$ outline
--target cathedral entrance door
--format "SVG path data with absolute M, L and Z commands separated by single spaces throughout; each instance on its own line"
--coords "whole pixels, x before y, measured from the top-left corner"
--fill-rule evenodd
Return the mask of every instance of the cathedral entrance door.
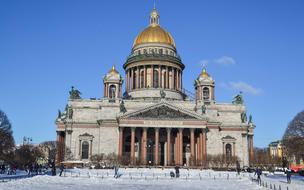
M 165 165 L 165 143 L 164 142 L 160 142 L 160 165 L 163 166 Z

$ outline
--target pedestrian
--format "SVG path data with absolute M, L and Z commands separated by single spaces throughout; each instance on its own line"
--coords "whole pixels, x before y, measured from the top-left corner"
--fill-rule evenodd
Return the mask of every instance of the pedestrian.
M 53 161 L 51 162 L 51 166 L 52 170 L 51 168 L 52 174 L 52 176 L 56 176 L 56 171 L 55 162 Z
M 289 169 L 287 169 L 286 174 L 287 179 L 287 183 L 289 183 L 290 185 L 291 181 L 291 170 Z
M 257 175 L 257 180 L 260 185 L 261 182 L 261 177 L 260 177 L 262 173 L 262 170 L 258 167 L 255 172 L 255 175 Z
M 118 178 L 119 177 L 118 172 L 119 168 L 116 164 L 114 167 L 114 171 L 115 175 L 114 173 L 114 178 Z
M 5 165 L 3 163 L 1 166 L 1 174 L 4 174 L 5 172 Z
M 237 159 L 236 164 L 237 174 L 240 175 L 240 172 L 241 170 L 239 161 Z
M 60 172 L 59 176 L 62 176 L 62 174 L 65 168 L 63 163 L 61 163 L 60 168 Z
M 180 175 L 179 170 L 179 166 L 175 166 L 175 174 L 176 178 L 179 178 Z
M 33 167 L 32 169 L 32 164 L 29 164 L 28 167 L 28 175 L 32 175 Z
M 173 171 L 170 171 L 170 177 L 173 178 L 175 177 L 175 175 Z

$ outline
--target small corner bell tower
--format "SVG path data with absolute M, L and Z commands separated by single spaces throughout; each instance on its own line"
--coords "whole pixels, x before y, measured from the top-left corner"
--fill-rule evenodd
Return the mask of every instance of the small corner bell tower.
M 214 91 L 215 83 L 211 76 L 207 73 L 205 66 L 197 79 L 195 80 L 195 84 L 194 84 L 196 92 L 196 100 L 198 101 L 202 101 L 206 104 L 214 103 L 215 99 Z
M 106 74 L 103 80 L 104 84 L 104 97 L 107 98 L 112 99 L 121 98 L 122 96 L 122 90 L 123 78 L 115 68 L 115 66 L 113 65 L 111 70 Z

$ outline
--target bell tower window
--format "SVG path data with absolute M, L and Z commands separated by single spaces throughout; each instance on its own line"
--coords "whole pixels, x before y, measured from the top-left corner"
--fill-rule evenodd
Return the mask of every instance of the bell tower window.
M 112 99 L 116 97 L 116 86 L 115 85 L 111 85 L 110 88 L 109 93 L 110 91 L 109 96 L 109 98 L 113 98 Z
M 209 88 L 205 87 L 203 89 L 203 99 L 205 100 L 209 100 L 210 95 Z

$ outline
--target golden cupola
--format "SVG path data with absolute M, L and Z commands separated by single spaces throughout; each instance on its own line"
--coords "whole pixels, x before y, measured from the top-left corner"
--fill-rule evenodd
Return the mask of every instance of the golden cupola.
M 203 101 L 206 103 L 214 102 L 215 98 L 215 91 L 214 93 L 215 82 L 212 78 L 208 73 L 205 67 L 204 66 L 201 73 L 195 81 L 194 85 L 196 90 L 196 100 Z
M 207 73 L 206 68 L 203 68 L 203 69 L 199 77 L 200 78 L 208 78 L 211 76 Z
M 173 46 L 175 49 L 175 43 L 173 38 L 170 34 L 170 33 L 163 29 L 159 24 L 159 15 L 156 9 L 154 8 L 151 13 L 150 16 L 150 25 L 141 32 L 136 38 L 133 45 L 133 49 L 136 46 L 143 44 L 150 43 L 161 43 Z
M 119 81 L 121 80 L 121 76 L 117 70 L 116 69 L 114 65 L 113 65 L 111 69 L 111 71 L 110 69 L 106 75 L 105 74 L 104 81 L 110 81 L 108 80 L 113 81 Z
M 104 85 L 104 97 L 107 98 L 113 99 L 122 97 L 122 90 L 123 78 L 115 68 L 114 64 L 112 67 L 104 77 L 103 79 Z

